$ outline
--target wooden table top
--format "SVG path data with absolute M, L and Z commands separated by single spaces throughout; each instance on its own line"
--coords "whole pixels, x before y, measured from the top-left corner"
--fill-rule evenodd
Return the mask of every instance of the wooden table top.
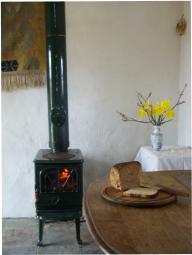
M 124 206 L 112 203 L 105 200 L 101 197 L 101 193 L 107 182 L 103 180 L 96 180 L 94 183 L 90 184 L 84 197 L 84 204 L 85 216 L 88 227 L 95 241 L 105 253 L 128 254 L 148 253 L 152 254 L 175 254 L 192 253 L 191 219 L 190 198 L 178 196 L 176 202 L 165 206 L 152 208 L 139 208 Z M 181 182 L 190 188 L 191 179 L 191 175 L 190 171 L 169 171 L 169 174 L 173 175 Z

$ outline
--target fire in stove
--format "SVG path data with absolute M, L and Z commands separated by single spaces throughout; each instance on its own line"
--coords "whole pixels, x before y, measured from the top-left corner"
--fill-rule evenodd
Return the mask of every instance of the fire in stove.
M 74 184 L 75 184 L 73 180 L 72 176 L 70 172 L 67 168 L 64 168 L 60 173 L 60 178 L 59 176 L 61 184 L 61 185 L 64 189 L 65 187 L 65 190 L 74 190 L 75 186 Z
M 42 186 L 41 184 L 42 189 L 41 190 L 46 193 L 65 192 L 76 192 L 78 191 L 77 184 L 77 169 L 75 168 L 70 169 L 65 167 L 63 168 L 54 168 L 54 167 L 51 169 L 45 169 L 41 171 L 41 180 Z
M 61 171 L 60 175 L 60 179 L 62 182 L 66 182 L 70 177 L 70 174 L 68 169 L 66 168 L 65 168 Z

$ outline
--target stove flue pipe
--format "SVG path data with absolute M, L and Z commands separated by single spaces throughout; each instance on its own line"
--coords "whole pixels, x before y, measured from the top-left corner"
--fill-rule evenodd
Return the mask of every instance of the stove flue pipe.
M 47 83 L 48 105 L 49 134 L 49 146 L 53 152 L 63 152 L 68 150 L 69 144 L 68 117 L 68 106 L 67 83 L 67 69 L 66 46 L 65 23 L 65 2 L 45 2 L 46 36 L 47 63 Z

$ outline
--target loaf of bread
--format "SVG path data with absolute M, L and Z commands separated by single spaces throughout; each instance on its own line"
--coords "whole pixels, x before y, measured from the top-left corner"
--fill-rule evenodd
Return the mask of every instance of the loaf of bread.
M 156 196 L 158 192 L 158 189 L 145 188 L 141 187 L 135 187 L 123 192 L 123 196 L 135 197 L 142 198 L 150 198 Z
M 116 189 L 123 191 L 127 190 L 131 188 L 139 186 L 139 177 L 141 169 L 141 165 L 140 163 L 136 161 L 131 161 L 133 162 L 129 162 L 121 163 L 117 164 L 112 167 L 110 173 L 110 182 L 112 186 Z

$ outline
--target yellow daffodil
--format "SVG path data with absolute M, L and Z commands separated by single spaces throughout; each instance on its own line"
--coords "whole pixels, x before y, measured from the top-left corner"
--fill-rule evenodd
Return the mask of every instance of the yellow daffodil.
M 144 110 L 148 110 L 149 109 L 151 104 L 149 100 L 144 103 L 142 103 L 142 106 Z
M 162 109 L 162 110 L 166 111 L 170 109 L 170 100 L 167 99 L 163 100 L 160 104 L 160 105 Z
M 141 107 L 138 111 L 138 115 L 142 117 L 146 117 L 147 116 L 147 112 L 142 108 Z
M 187 85 L 185 85 L 185 86 L 179 95 L 179 96 L 175 104 L 171 106 L 171 103 L 169 99 L 165 99 L 153 105 L 151 97 L 152 93 L 150 92 L 147 97 L 144 97 L 141 93 L 137 92 L 137 96 L 138 100 L 137 104 L 139 107 L 137 111 L 137 113 L 140 117 L 147 118 L 145 119 L 139 119 L 132 117 L 126 116 L 125 114 L 118 112 L 121 116 L 123 121 L 133 121 L 141 123 L 151 123 L 152 125 L 159 126 L 163 125 L 169 121 L 173 120 L 176 114 L 174 110 L 178 106 L 186 102 L 182 100 L 181 99 L 181 98 Z
M 166 110 L 165 114 L 168 119 L 173 119 L 175 116 L 175 112 L 171 109 L 167 111 Z
M 152 109 L 152 115 L 157 116 L 161 115 L 164 111 L 164 109 L 162 109 L 161 104 L 156 104 Z

